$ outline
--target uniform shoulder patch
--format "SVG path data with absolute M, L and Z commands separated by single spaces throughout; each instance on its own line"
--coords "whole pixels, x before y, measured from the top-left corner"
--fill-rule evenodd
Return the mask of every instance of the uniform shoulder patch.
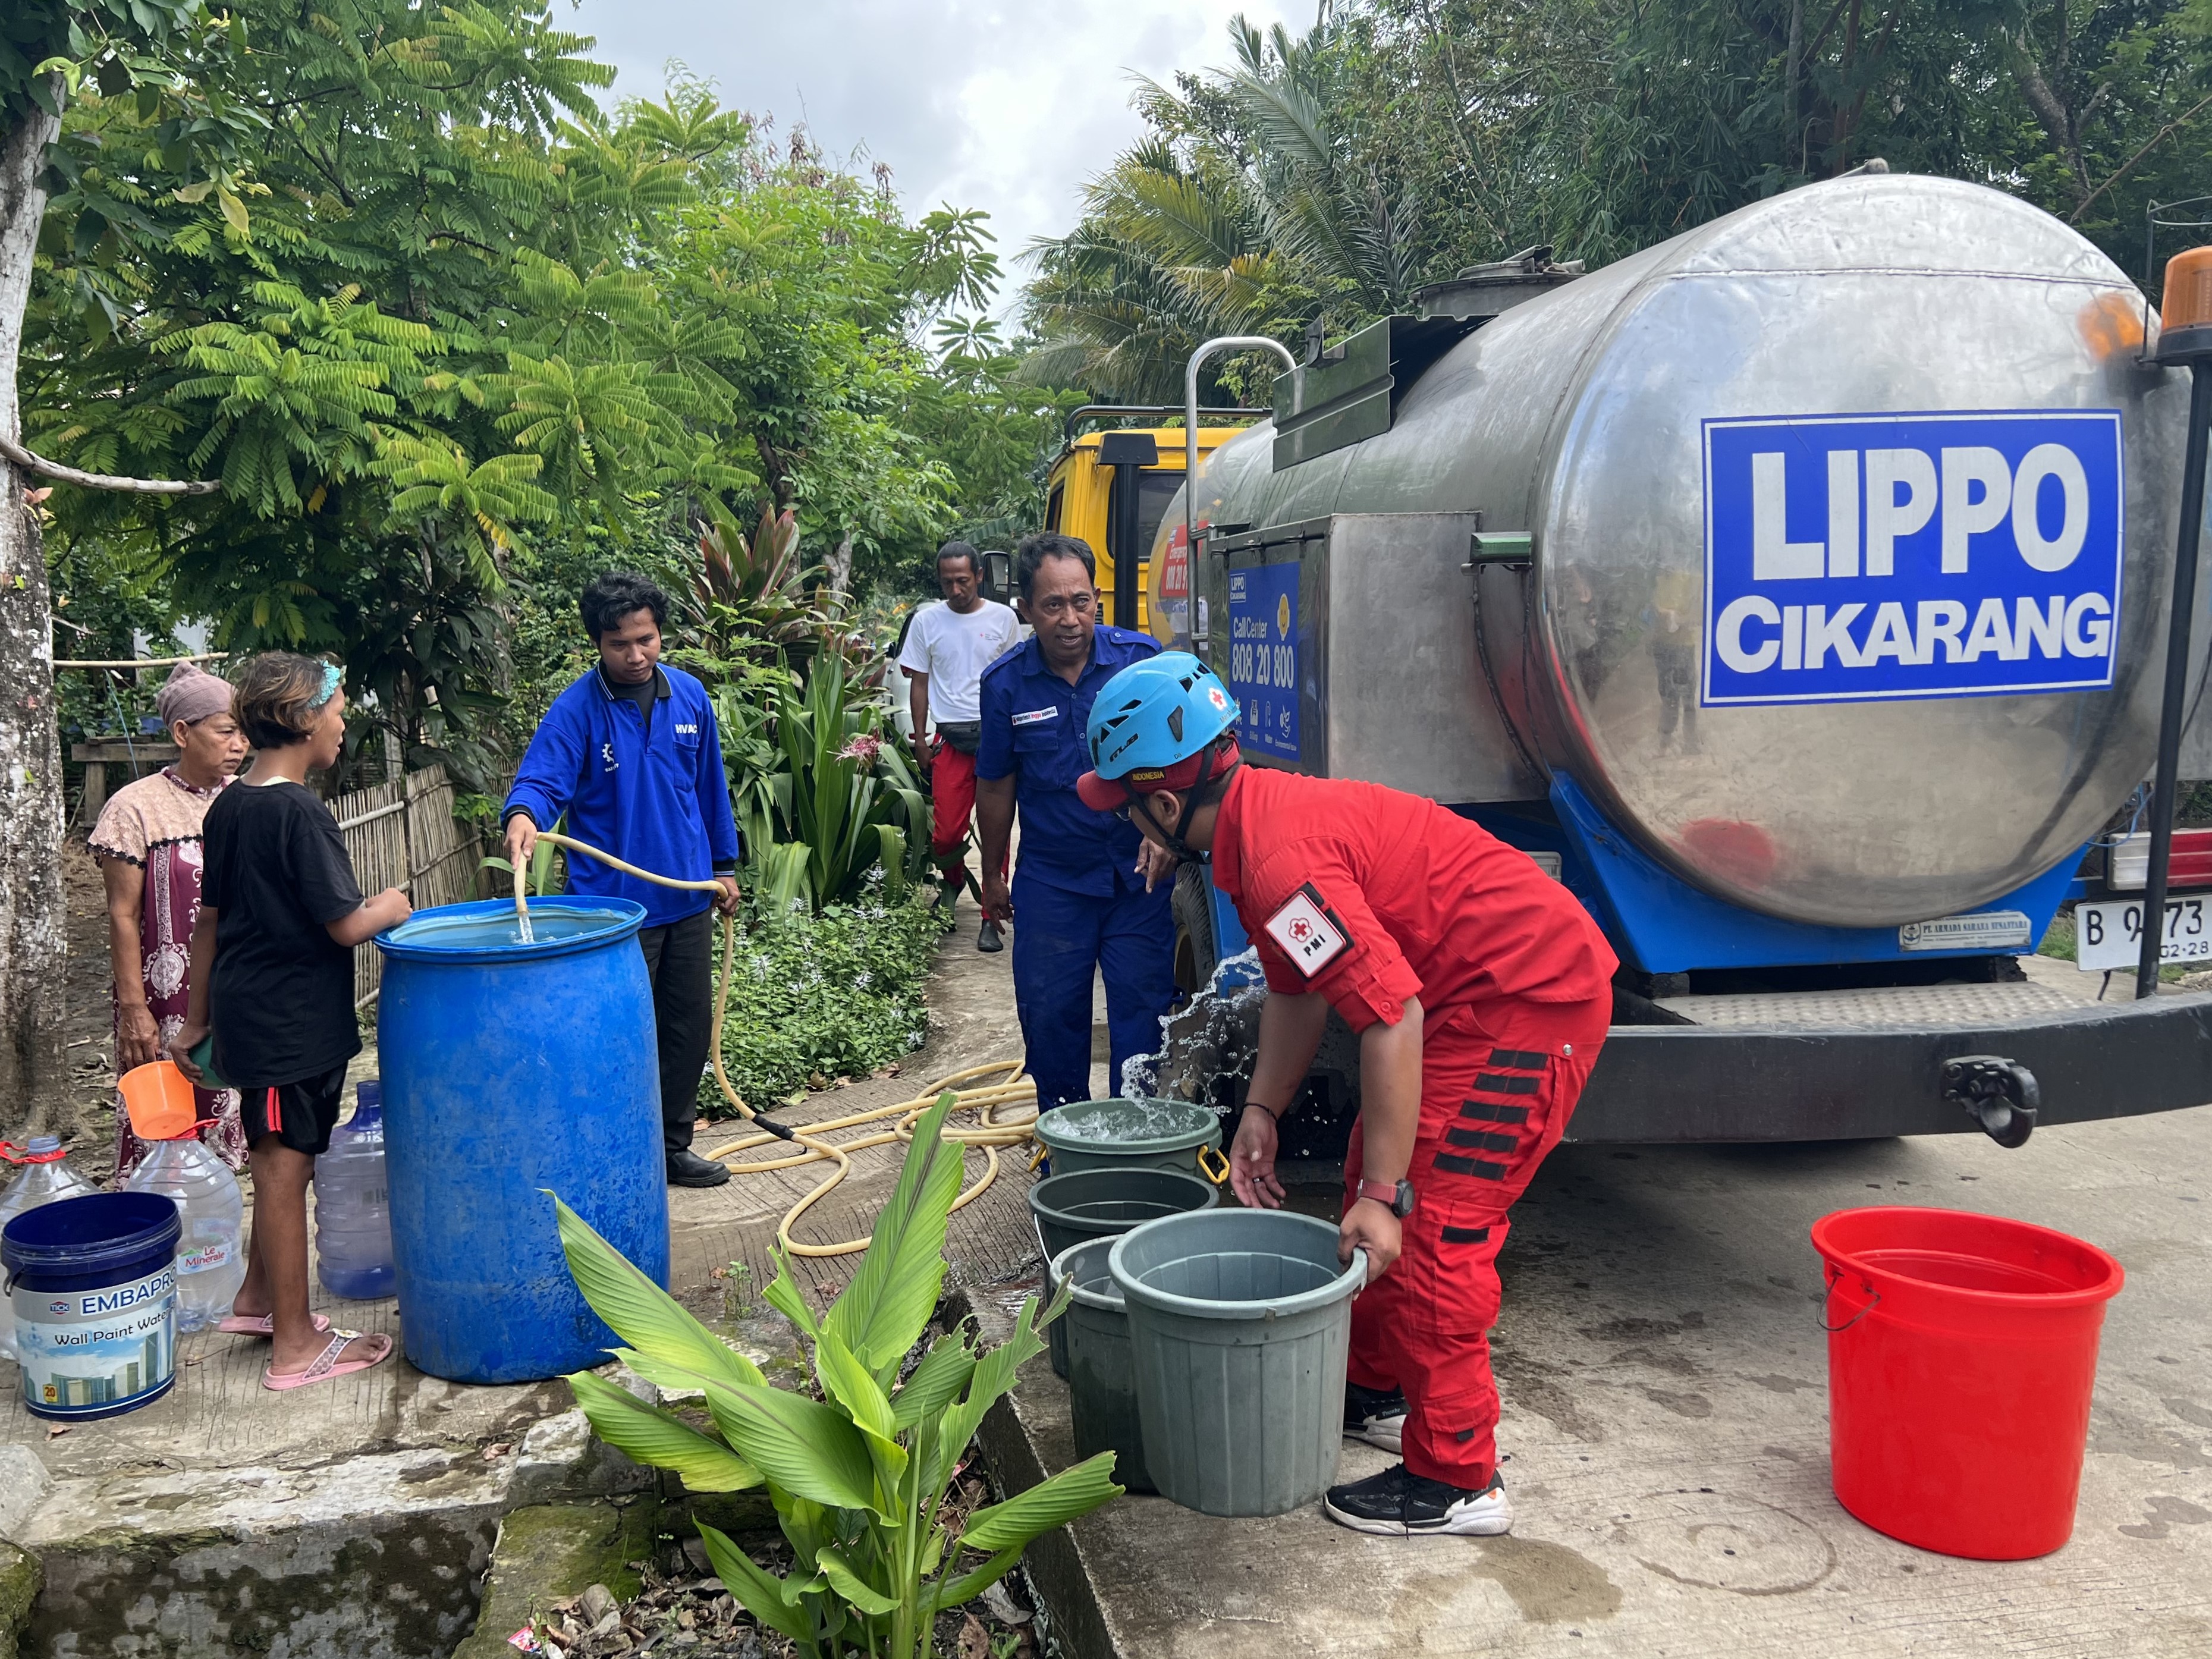
M 1311 883 L 1304 884 L 1264 924 L 1265 930 L 1304 976 L 1310 979 L 1352 946 L 1351 936 Z

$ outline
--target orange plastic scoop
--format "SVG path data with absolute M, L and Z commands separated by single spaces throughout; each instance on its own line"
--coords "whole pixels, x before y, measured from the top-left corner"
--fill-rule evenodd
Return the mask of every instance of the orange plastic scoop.
M 193 1132 L 197 1112 L 193 1087 L 172 1061 L 162 1059 L 136 1067 L 123 1075 L 118 1083 L 134 1133 L 143 1140 L 165 1140 L 181 1138 Z

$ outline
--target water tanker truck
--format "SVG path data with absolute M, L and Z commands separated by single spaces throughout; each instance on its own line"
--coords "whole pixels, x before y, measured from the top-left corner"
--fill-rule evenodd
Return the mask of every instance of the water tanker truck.
M 1273 417 L 1218 444 L 1195 473 L 1194 500 L 1169 506 L 1148 562 L 1153 631 L 1207 658 L 1240 700 L 1249 763 L 1381 783 L 1440 800 L 1539 860 L 1601 921 L 1621 961 L 1613 1030 L 1569 1133 L 1581 1141 L 1760 1141 L 1982 1130 L 2016 1146 L 2035 1125 L 2160 1110 L 2212 1100 L 2212 997 L 2092 1004 L 2022 975 L 2095 840 L 2154 763 L 2189 392 L 2186 374 L 2149 362 L 2157 329 L 2133 283 L 2084 237 L 2016 198 L 1954 180 L 1867 173 L 1784 193 L 1587 275 L 1538 251 L 1423 291 L 1417 315 L 1389 317 L 1281 377 Z M 1334 1041 L 1286 1128 L 1287 1153 L 1334 1156 L 1357 1103 L 1356 1044 Z M 1185 979 L 1194 987 L 1245 944 L 1231 908 L 1199 871 L 1182 872 L 1176 896 Z

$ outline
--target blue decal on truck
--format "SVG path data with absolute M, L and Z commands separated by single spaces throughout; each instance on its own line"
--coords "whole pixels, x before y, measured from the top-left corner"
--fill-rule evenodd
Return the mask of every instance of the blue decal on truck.
M 2118 410 L 1832 416 L 1705 421 L 1705 601 L 1701 702 L 1706 705 L 1828 702 L 2094 689 L 2111 685 L 2124 567 L 2123 441 Z
M 1294 762 L 1300 759 L 1297 660 L 1299 564 L 1294 561 L 1231 570 L 1229 576 L 1230 653 L 1229 686 L 1243 708 L 1237 741 L 1246 750 Z

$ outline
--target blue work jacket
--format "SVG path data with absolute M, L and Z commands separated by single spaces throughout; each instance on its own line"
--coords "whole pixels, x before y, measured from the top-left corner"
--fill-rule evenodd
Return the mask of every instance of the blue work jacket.
M 1142 837 L 1133 824 L 1085 805 L 1075 792 L 1076 780 L 1091 768 L 1085 738 L 1088 718 L 1099 690 L 1121 668 L 1158 653 L 1160 644 L 1145 634 L 1097 623 L 1090 662 L 1073 686 L 1048 667 L 1035 635 L 988 665 L 981 678 L 980 692 L 981 741 L 975 768 L 980 780 L 1014 777 L 1021 828 L 1020 866 L 1024 874 L 1066 890 L 1106 897 L 1142 884 L 1133 871 Z
M 611 693 L 596 667 L 557 696 L 529 744 L 502 811 L 502 821 L 521 810 L 543 830 L 567 812 L 566 834 L 647 869 L 677 878 L 699 880 L 734 869 L 740 853 L 712 707 L 703 685 L 679 669 L 656 668 L 658 695 L 649 734 L 635 702 Z M 709 908 L 713 895 L 696 890 L 669 889 L 637 880 L 586 856 L 568 858 L 568 886 L 573 894 L 633 899 L 646 908 L 645 927 L 665 926 Z

